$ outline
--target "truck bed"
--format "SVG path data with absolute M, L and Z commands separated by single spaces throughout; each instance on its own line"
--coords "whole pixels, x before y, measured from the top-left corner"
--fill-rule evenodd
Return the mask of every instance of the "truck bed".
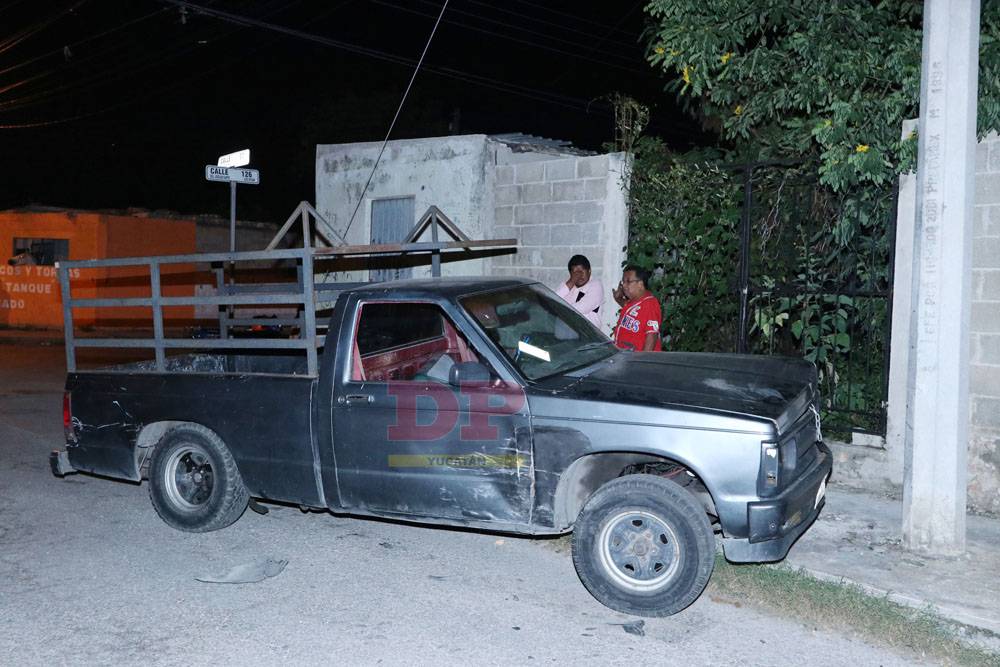
M 68 374 L 66 389 L 70 396 L 77 445 L 68 447 L 69 461 L 79 470 L 139 481 L 147 453 L 170 423 L 195 421 L 213 430 L 227 443 L 234 443 L 232 450 L 245 483 L 252 495 L 313 506 L 325 506 L 318 474 L 313 414 L 317 378 L 305 375 L 305 355 L 265 354 L 215 355 L 199 354 L 168 357 L 169 372 L 154 372 L 155 362 L 141 362 L 94 371 Z

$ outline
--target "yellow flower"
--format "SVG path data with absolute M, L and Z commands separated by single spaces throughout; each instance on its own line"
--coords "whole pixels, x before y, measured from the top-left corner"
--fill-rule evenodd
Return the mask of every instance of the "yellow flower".
M 684 66 L 682 73 L 682 78 L 685 83 L 686 84 L 690 85 L 691 81 L 690 74 L 690 70 L 689 66 Z
M 660 46 L 661 47 L 656 47 L 654 50 L 657 55 L 662 55 L 666 52 L 665 51 L 664 47 Z
M 828 119 L 827 118 L 824 122 L 824 126 L 827 127 L 833 126 L 832 125 L 832 120 Z
M 743 106 L 741 105 L 737 105 L 734 109 L 734 114 L 738 116 L 742 114 L 743 110 Z
M 680 51 L 675 49 L 671 49 L 670 54 L 672 56 L 676 56 L 680 55 Z
M 727 64 L 729 60 L 733 57 L 734 53 L 732 52 L 727 52 L 722 55 L 720 59 L 722 64 Z
M 858 153 L 864 153 L 868 152 L 869 148 L 869 146 L 865 144 L 858 144 L 854 150 Z

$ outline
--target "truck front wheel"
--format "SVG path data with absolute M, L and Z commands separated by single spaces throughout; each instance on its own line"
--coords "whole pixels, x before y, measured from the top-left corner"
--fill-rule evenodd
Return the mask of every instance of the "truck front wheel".
M 649 474 L 635 474 L 618 478 L 604 485 L 588 500 L 576 522 L 572 546 L 574 565 L 583 584 L 598 601 L 619 612 L 643 616 L 665 616 L 679 612 L 694 602 L 705 588 L 714 568 L 715 542 L 711 526 L 704 509 L 691 494 L 672 481 Z
M 221 439 L 211 430 L 197 424 L 187 424 L 173 428 L 166 432 L 154 449 L 149 467 L 149 488 L 152 504 L 159 516 L 169 525 L 179 530 L 190 532 L 208 532 L 226 527 L 240 517 L 248 505 L 249 497 L 232 455 Z

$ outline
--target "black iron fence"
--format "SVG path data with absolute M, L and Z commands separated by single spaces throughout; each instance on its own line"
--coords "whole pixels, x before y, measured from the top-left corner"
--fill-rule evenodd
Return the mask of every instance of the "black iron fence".
M 846 196 L 836 196 L 816 183 L 815 169 L 801 163 L 776 161 L 735 166 L 743 180 L 738 284 L 739 318 L 735 348 L 739 352 L 780 354 L 802 356 L 818 365 L 828 429 L 842 433 L 856 431 L 884 435 L 888 377 L 896 205 L 896 189 L 858 191 Z

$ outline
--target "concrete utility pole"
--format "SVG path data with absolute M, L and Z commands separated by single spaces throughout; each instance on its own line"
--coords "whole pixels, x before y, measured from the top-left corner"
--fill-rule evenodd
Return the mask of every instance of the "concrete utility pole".
M 917 173 L 917 219 L 914 237 L 913 308 L 907 388 L 907 427 L 904 463 L 903 534 L 908 548 L 944 555 L 961 553 L 965 549 L 968 421 L 969 350 L 972 214 L 974 187 L 980 0 L 925 0 Z

